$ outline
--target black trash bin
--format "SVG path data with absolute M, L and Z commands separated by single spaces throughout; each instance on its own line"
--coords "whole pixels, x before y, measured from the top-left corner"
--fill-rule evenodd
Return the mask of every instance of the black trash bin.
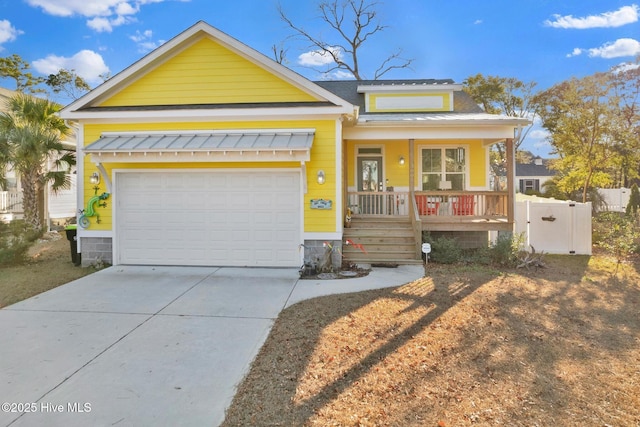
M 73 224 L 75 225 L 70 225 L 65 228 L 66 235 L 67 239 L 70 243 L 71 262 L 78 267 L 81 263 L 81 256 L 77 250 L 77 225 Z

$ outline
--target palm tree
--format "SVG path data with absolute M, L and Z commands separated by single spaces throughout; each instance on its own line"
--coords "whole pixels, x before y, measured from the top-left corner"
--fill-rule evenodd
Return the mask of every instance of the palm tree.
M 23 205 L 25 222 L 35 229 L 41 228 L 38 203 L 39 195 L 50 182 L 54 191 L 70 186 L 67 174 L 75 162 L 75 156 L 73 152 L 66 149 L 61 142 L 61 138 L 69 133 L 69 129 L 56 114 L 61 107 L 48 100 L 19 93 L 7 101 L 6 112 L 0 113 L 0 147 L 5 154 L 0 156 L 0 165 L 10 163 L 20 178 L 23 191 Z

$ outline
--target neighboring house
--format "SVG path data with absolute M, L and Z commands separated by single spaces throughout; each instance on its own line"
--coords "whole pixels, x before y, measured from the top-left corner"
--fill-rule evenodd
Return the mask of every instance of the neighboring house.
M 76 202 L 77 198 L 76 180 L 75 167 L 69 175 L 70 187 L 53 192 L 50 188 L 43 195 L 44 203 L 46 208 L 43 213 L 45 222 L 50 226 L 53 220 L 75 217 L 77 212 Z M 0 220 L 7 221 L 22 218 L 23 213 L 22 200 L 23 194 L 19 176 L 10 167 L 5 176 L 7 183 L 7 188 L 0 191 Z M 18 92 L 0 87 L 0 111 L 6 111 L 6 105 L 9 99 L 15 96 Z M 75 136 L 71 135 L 66 137 L 62 142 L 65 147 L 70 150 L 75 150 Z
M 420 259 L 421 231 L 462 233 L 477 244 L 487 243 L 489 231 L 512 231 L 514 227 L 515 171 L 508 171 L 508 192 L 489 191 L 489 146 L 505 140 L 512 160 L 514 130 L 529 123 L 526 119 L 484 114 L 462 91 L 462 86 L 447 80 L 354 81 L 312 82 L 201 21 L 62 110 L 61 116 L 77 124 L 78 146 L 79 196 L 86 211 L 77 234 L 84 265 L 98 258 L 113 264 L 262 266 L 298 267 L 332 247 L 338 262 L 342 253 L 348 261 L 411 262 Z M 350 208 L 352 221 L 345 221 Z
M 525 194 L 530 193 L 544 193 L 545 191 L 544 184 L 548 181 L 552 180 L 555 175 L 555 173 L 548 168 L 548 160 L 537 157 L 530 163 L 526 164 L 516 163 L 516 181 L 518 185 L 518 192 Z

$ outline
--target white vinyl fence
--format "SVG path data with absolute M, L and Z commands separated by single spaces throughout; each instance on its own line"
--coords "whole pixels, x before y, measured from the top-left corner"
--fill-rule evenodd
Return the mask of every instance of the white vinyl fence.
M 605 211 L 620 212 L 625 212 L 628 203 L 630 198 L 630 189 L 626 188 L 620 188 L 616 189 L 598 189 L 598 191 L 603 198 L 606 205 L 601 209 Z
M 592 229 L 591 222 L 592 218 L 591 203 L 580 203 L 541 198 L 532 198 L 525 200 L 516 201 L 516 233 L 524 233 L 526 248 L 533 246 L 537 252 L 541 251 L 552 254 L 571 254 L 592 255 Z

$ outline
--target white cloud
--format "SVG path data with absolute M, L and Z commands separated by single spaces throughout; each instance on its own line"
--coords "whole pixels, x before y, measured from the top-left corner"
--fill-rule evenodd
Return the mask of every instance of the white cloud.
M 579 56 L 580 55 L 584 52 L 584 50 L 579 48 L 574 48 L 572 52 L 569 54 L 567 54 L 567 57 Z
M 315 50 L 317 51 L 312 51 L 301 54 L 298 58 L 298 64 L 303 66 L 316 67 L 328 65 L 335 63 L 332 55 L 326 52 L 319 50 Z M 331 48 L 332 52 L 340 58 L 342 57 L 342 51 L 338 48 Z
M 144 32 L 136 31 L 136 34 L 129 36 L 130 39 L 135 42 L 138 46 L 138 51 L 141 53 L 145 53 L 155 49 L 166 42 L 163 40 L 153 41 L 152 38 L 154 33 L 150 30 L 145 30 Z
M 120 16 L 133 15 L 139 12 L 140 8 L 140 7 L 139 3 L 134 6 L 133 6 L 128 3 L 123 2 L 118 4 L 115 9 L 115 13 Z
M 118 15 L 114 18 L 109 19 L 101 17 L 97 17 L 87 21 L 87 26 L 97 32 L 112 32 L 114 27 L 120 26 L 126 24 L 131 23 L 136 21 L 136 19 L 132 17 Z
M 578 56 L 586 52 L 589 57 L 599 57 L 607 59 L 639 55 L 640 53 L 640 42 L 634 39 L 627 38 L 623 38 L 615 41 L 607 43 L 600 47 L 587 49 L 576 48 L 566 57 Z
M 70 17 L 78 15 L 86 17 L 88 27 L 98 32 L 111 32 L 113 28 L 118 26 L 136 21 L 134 15 L 140 11 L 141 6 L 153 3 L 160 3 L 168 0 L 25 0 L 30 6 L 40 8 L 46 13 L 51 15 L 63 17 Z M 191 0 L 177 0 L 187 2 Z
M 637 22 L 639 17 L 639 7 L 635 4 L 622 7 L 615 11 L 602 13 L 602 14 L 576 18 L 571 15 L 564 16 L 558 15 L 554 15 L 554 21 L 548 20 L 544 22 L 545 25 L 556 28 L 571 29 L 606 28 L 618 27 Z
M 479 25 L 483 23 L 484 22 L 480 19 L 474 21 L 474 25 Z
M 627 63 L 622 63 L 617 66 L 613 68 L 613 72 L 616 73 L 620 73 L 633 70 L 640 68 L 640 64 L 639 63 L 635 63 L 625 62 Z
M 613 58 L 629 56 L 634 56 L 640 54 L 640 42 L 634 39 L 626 38 L 616 40 L 615 42 L 607 43 L 601 47 L 589 49 L 589 56 L 592 57 Z
M 151 38 L 153 34 L 151 30 L 145 30 L 144 32 L 136 31 L 136 34 L 129 37 L 133 42 L 139 43 L 143 42 Z
M 351 72 L 342 70 L 336 70 L 331 72 L 323 73 L 320 76 L 320 80 L 350 80 L 354 79 L 354 75 Z
M 103 81 L 99 76 L 110 72 L 101 55 L 90 50 L 83 50 L 70 57 L 64 57 L 53 55 L 49 55 L 45 58 L 33 61 L 32 64 L 37 71 L 45 75 L 57 73 L 60 69 L 75 70 L 76 74 L 83 78 L 89 83 L 99 83 Z
M 8 20 L 0 20 L 0 44 L 16 40 L 18 36 L 25 32 L 16 29 Z
M 112 32 L 113 28 L 108 18 L 97 17 L 87 21 L 87 26 L 92 29 L 98 32 Z
M 534 140 L 546 140 L 550 135 L 550 133 L 545 129 L 535 129 L 537 130 L 532 130 L 528 135 L 527 137 Z
M 123 0 L 26 0 L 29 5 L 35 7 L 40 7 L 45 13 L 56 16 L 67 17 L 78 15 L 87 17 L 108 16 L 114 13 L 112 8 L 118 6 Z

